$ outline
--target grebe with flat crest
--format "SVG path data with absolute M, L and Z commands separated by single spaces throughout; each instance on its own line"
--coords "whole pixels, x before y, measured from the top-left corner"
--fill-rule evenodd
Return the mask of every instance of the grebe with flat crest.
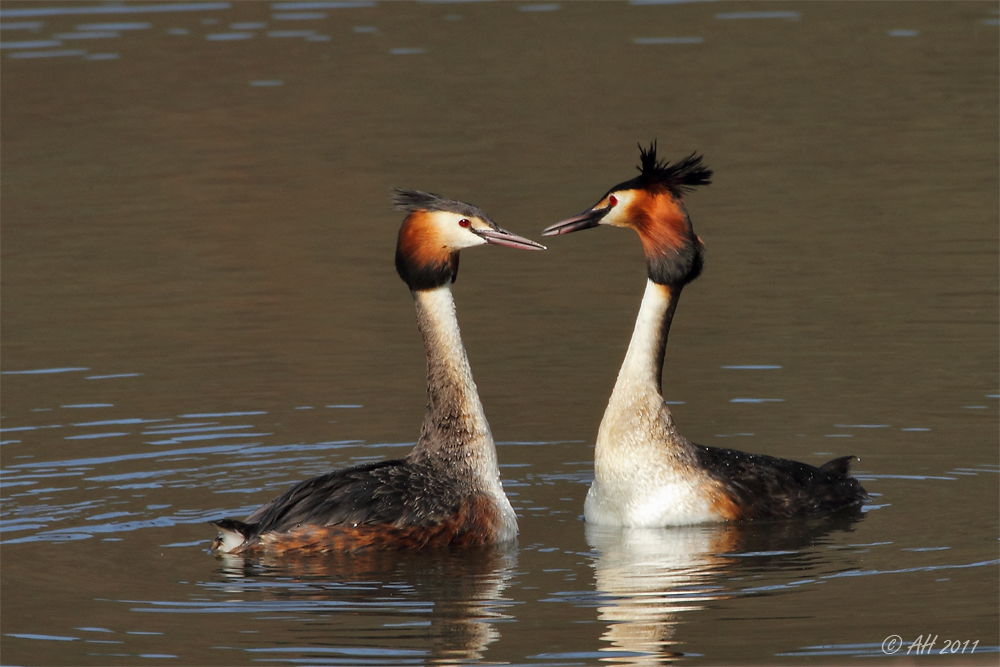
M 425 192 L 397 189 L 394 200 L 397 209 L 408 211 L 399 233 L 396 252 L 396 270 L 410 288 L 414 298 L 418 325 L 427 355 L 428 403 L 418 443 L 405 458 L 359 465 L 300 482 L 241 521 L 229 518 L 213 522 L 220 532 L 212 547 L 216 553 L 238 554 L 256 551 L 279 552 L 291 550 L 319 552 L 473 546 L 510 542 L 517 534 L 517 519 L 501 484 L 495 447 L 460 336 L 450 284 L 456 279 L 460 249 L 489 244 L 528 250 L 545 249 L 540 244 L 501 229 L 478 207 Z
M 659 527 L 721 521 L 783 518 L 832 511 L 861 504 L 868 496 L 857 480 L 848 475 L 853 456 L 840 457 L 817 467 L 795 461 L 694 444 L 679 434 L 661 392 L 663 362 L 668 333 L 682 288 L 699 276 L 703 265 L 703 243 L 694 233 L 682 195 L 697 186 L 710 184 L 712 173 L 695 153 L 673 164 L 657 160 L 655 141 L 646 151 L 640 146 L 640 175 L 613 187 L 589 210 L 544 229 L 544 237 L 606 225 L 630 228 L 638 232 L 645 254 L 648 280 L 630 344 L 599 428 L 594 455 L 595 478 L 585 500 L 585 518 L 589 523 L 637 527 Z

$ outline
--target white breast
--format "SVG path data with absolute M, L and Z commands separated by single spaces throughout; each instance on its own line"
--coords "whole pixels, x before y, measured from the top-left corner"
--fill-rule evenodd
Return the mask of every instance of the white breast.
M 633 476 L 616 484 L 606 476 L 602 481 L 596 481 L 591 487 L 586 498 L 584 512 L 586 521 L 599 525 L 651 528 L 724 521 L 724 517 L 713 509 L 711 501 L 704 493 L 704 485 L 694 481 L 653 479 Z

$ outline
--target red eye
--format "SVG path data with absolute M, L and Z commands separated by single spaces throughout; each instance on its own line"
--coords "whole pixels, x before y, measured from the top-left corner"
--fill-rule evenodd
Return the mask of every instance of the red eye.
M 610 195 L 608 199 L 610 207 L 614 207 L 618 202 L 617 198 L 614 195 Z
M 470 220 L 464 218 L 459 221 L 459 225 L 464 228 L 467 228 L 471 226 L 471 224 Z

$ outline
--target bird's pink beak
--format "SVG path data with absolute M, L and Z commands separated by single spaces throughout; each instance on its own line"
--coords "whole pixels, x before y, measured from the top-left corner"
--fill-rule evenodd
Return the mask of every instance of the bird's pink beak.
M 496 245 L 525 250 L 543 250 L 547 249 L 545 246 L 528 239 L 499 228 L 493 229 L 471 229 L 472 232 L 484 239 L 487 243 Z
M 543 236 L 551 236 L 569 233 L 598 226 L 600 222 L 612 209 L 614 205 L 610 204 L 604 207 L 590 209 L 578 215 L 568 218 L 546 228 L 542 233 Z

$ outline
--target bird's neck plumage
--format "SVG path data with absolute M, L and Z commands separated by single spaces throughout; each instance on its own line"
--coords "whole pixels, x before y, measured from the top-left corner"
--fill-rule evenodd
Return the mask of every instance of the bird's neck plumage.
M 668 408 L 664 403 L 661 391 L 662 370 L 668 333 L 681 289 L 681 285 L 664 285 L 648 280 L 631 340 L 598 434 L 596 458 L 598 462 L 606 451 L 614 450 L 617 457 L 627 450 L 638 452 L 648 447 L 661 449 L 664 442 L 670 443 L 681 438 L 676 431 Z
M 711 482 L 698 462 L 696 448 L 677 431 L 660 389 L 663 360 L 668 332 L 681 288 L 680 284 L 661 284 L 649 279 L 628 350 L 599 429 L 594 456 L 595 478 L 585 501 L 584 514 L 589 523 L 643 527 L 690 524 L 718 519 L 709 493 Z
M 451 291 L 448 285 L 429 289 L 413 290 L 417 314 L 417 321 L 424 345 L 427 359 L 427 381 L 428 403 L 420 438 L 411 456 L 435 455 L 450 460 L 467 462 L 481 474 L 493 477 L 498 475 L 495 447 L 461 338 Z
M 672 320 L 681 288 L 663 285 L 647 280 L 646 288 L 640 307 L 630 344 L 615 387 L 625 384 L 661 396 L 662 370 L 667 339 Z

